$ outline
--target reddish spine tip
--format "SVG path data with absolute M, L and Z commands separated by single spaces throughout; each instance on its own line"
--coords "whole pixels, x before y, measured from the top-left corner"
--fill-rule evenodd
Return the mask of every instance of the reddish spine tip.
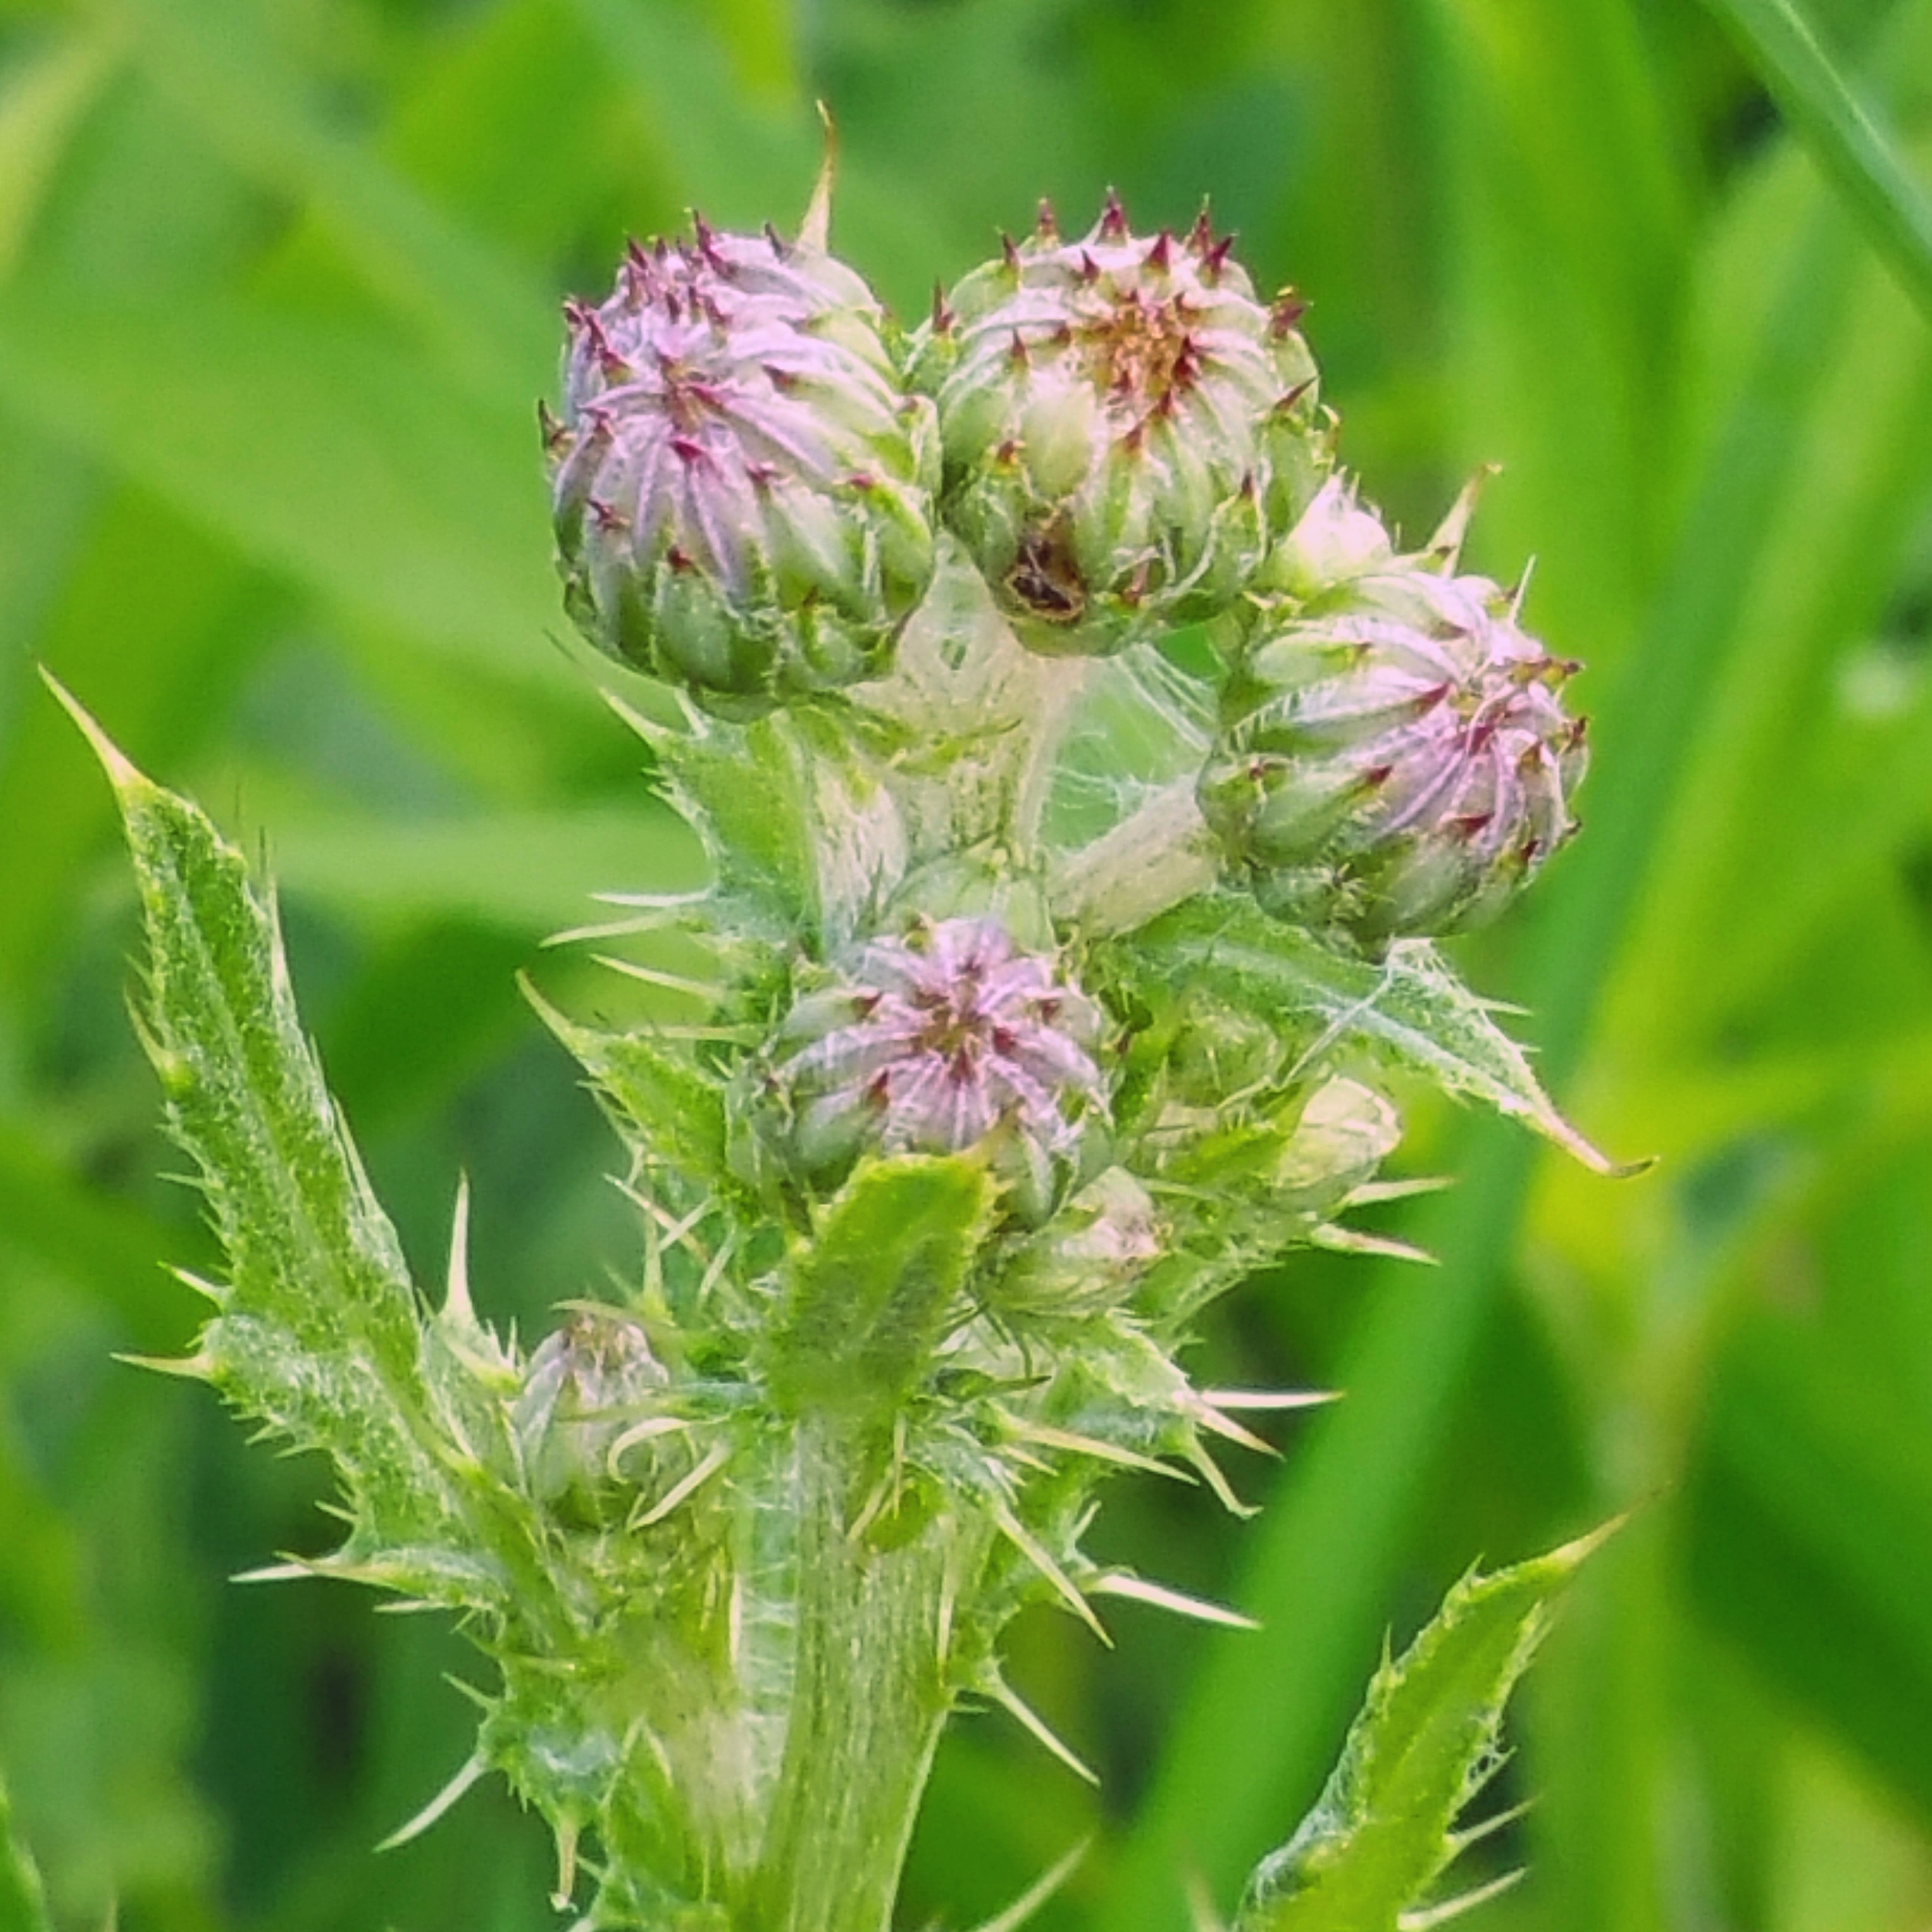
M 679 435 L 673 435 L 669 438 L 670 446 L 676 454 L 687 465 L 694 464 L 705 458 L 707 454 L 702 445 L 692 438 Z
M 943 283 L 936 282 L 934 285 L 930 325 L 934 334 L 941 336 L 950 334 L 955 325 L 957 318 L 947 304 Z
M 1098 280 L 1101 272 L 1100 269 L 1089 252 L 1083 249 L 1080 256 L 1077 270 L 1079 279 L 1084 283 L 1090 284 Z
M 1016 328 L 1013 333 L 1009 353 L 1009 360 L 1014 368 L 1023 370 L 1030 367 L 1031 358 L 1023 337 Z
M 781 262 L 788 259 L 791 252 L 790 245 L 785 241 L 771 222 L 764 223 L 763 233 L 774 258 Z
M 545 400 L 539 399 L 536 406 L 540 436 L 546 452 L 555 455 L 570 441 L 570 433 L 565 425 L 555 415 Z
M 1162 228 L 1144 259 L 1144 266 L 1158 272 L 1165 273 L 1171 267 L 1173 243 L 1173 237 L 1170 229 Z
M 1104 239 L 1116 241 L 1124 239 L 1128 233 L 1128 224 L 1123 207 L 1116 191 L 1109 186 L 1106 194 L 1100 222 L 1100 233 Z
M 1189 233 L 1188 246 L 1197 254 L 1205 256 L 1213 249 L 1214 239 L 1208 207 L 1204 202 Z
M 1008 271 L 1016 275 L 1019 272 L 1021 264 L 1018 246 L 1011 235 L 1002 233 L 1001 238 L 1002 252 L 1005 266 Z
M 798 386 L 800 378 L 778 365 L 768 363 L 763 365 L 765 375 L 774 387 L 781 393 L 790 393 Z
M 1306 312 L 1308 305 L 1292 287 L 1280 292 L 1271 308 L 1270 323 L 1272 332 L 1279 337 L 1292 331 Z
M 1390 764 L 1383 764 L 1366 768 L 1361 775 L 1360 784 L 1364 790 L 1378 790 L 1392 777 L 1395 767 Z
M 1308 378 L 1282 394 L 1276 406 L 1276 414 L 1285 414 L 1292 411 L 1313 389 L 1315 378 Z
M 1233 249 L 1236 239 L 1236 234 L 1231 232 L 1214 243 L 1206 250 L 1204 265 L 1204 272 L 1210 282 L 1217 279 L 1225 266 Z
M 673 544 L 668 549 L 666 555 L 666 562 L 671 569 L 679 572 L 686 572 L 695 569 L 696 566 L 693 559 L 680 546 Z
M 868 473 L 861 471 L 851 474 L 845 479 L 849 487 L 861 493 L 869 493 L 878 488 L 878 479 Z
M 1057 238 L 1059 232 L 1056 212 L 1051 200 L 1043 196 L 1038 204 L 1036 220 L 1036 232 L 1041 239 L 1049 240 Z
M 621 530 L 624 526 L 624 516 L 611 505 L 602 499 L 591 497 L 587 505 L 591 517 L 599 530 L 608 533 Z
M 1146 433 L 1145 419 L 1142 419 L 1132 424 L 1122 435 L 1120 439 L 1121 448 L 1129 455 L 1139 455 L 1144 448 Z
M 1002 441 L 994 451 L 994 461 L 997 464 L 1005 466 L 1017 464 L 1021 446 L 1018 438 L 1009 437 Z

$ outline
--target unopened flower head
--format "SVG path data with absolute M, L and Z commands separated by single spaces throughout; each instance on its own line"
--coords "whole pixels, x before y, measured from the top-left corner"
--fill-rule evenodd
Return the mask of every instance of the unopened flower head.
M 1053 1176 L 1075 1162 L 1086 1124 L 1105 1113 L 1105 1086 L 1093 1054 L 1103 1029 L 1100 1011 L 1044 957 L 1016 950 L 1004 927 L 993 920 L 956 919 L 924 926 L 905 940 L 878 940 L 865 946 L 845 983 L 802 999 L 784 1026 L 774 1078 L 790 1100 L 797 1155 L 808 1171 L 833 1168 L 868 1145 L 885 1152 L 960 1152 L 1005 1128 L 1020 1148 L 1026 1181 L 1051 1191 Z
M 945 454 L 946 512 L 1026 643 L 1041 650 L 1102 653 L 1171 625 L 1212 617 L 1233 601 L 1312 495 L 1328 461 L 1328 428 L 1317 396 L 1315 364 L 1297 327 L 1302 306 L 1291 291 L 1266 305 L 1204 217 L 1187 236 L 1132 235 L 1118 201 L 1110 196 L 1097 225 L 1080 240 L 1063 240 L 1044 208 L 1037 232 L 941 298 L 914 357 L 914 379 L 937 396 Z
M 617 1311 L 579 1308 L 546 1339 L 529 1360 L 514 1411 L 515 1429 L 532 1492 L 546 1502 L 570 1496 L 587 1505 L 613 1484 L 608 1458 L 624 1431 L 637 1422 L 641 1410 L 669 1380 L 640 1324 Z
M 1202 807 L 1269 909 L 1304 924 L 1344 927 L 1371 943 L 1399 934 L 1443 934 L 1493 914 L 1577 829 L 1569 800 L 1586 767 L 1584 721 L 1565 712 L 1560 692 L 1579 666 L 1555 657 L 1518 626 L 1516 598 L 1481 577 L 1454 576 L 1393 557 L 1383 569 L 1356 575 L 1259 638 L 1228 688 L 1229 722 L 1199 787 Z
M 933 567 L 928 493 L 937 468 L 930 403 L 904 394 L 881 339 L 882 314 L 861 279 L 828 254 L 806 244 L 720 233 L 698 220 L 695 240 L 630 247 L 607 302 L 569 305 L 565 419 L 545 419 L 560 560 L 571 614 L 593 640 L 620 658 L 685 686 L 713 709 L 746 714 L 800 693 L 842 686 L 885 670 L 899 627 L 924 591 Z

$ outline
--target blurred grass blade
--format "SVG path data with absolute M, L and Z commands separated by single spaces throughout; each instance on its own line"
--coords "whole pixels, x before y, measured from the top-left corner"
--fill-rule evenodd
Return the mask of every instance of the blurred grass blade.
M 1822 1721 L 1912 1803 L 1921 1820 L 1932 1818 L 1932 1768 L 1924 1745 L 1932 1727 L 1932 1600 L 1925 1587 L 1925 1551 L 1932 1546 L 1932 1466 L 1920 1409 L 1876 1383 L 1864 1363 L 1843 1359 L 1807 1326 L 1765 1320 L 1742 1334 L 1720 1367 L 1686 1486 L 1689 1582 L 1696 1609 L 1783 1696 Z
M 1399 1659 L 1381 1664 L 1322 1795 L 1288 1843 L 1262 1862 L 1254 1874 L 1234 1932 L 1395 1932 L 1409 1912 L 1438 1912 L 1427 1897 L 1463 1847 L 1452 1826 L 1501 1763 L 1499 1743 L 1504 1706 L 1546 1629 L 1550 1601 L 1608 1532 L 1602 1532 L 1494 1575 L 1468 1576 L 1451 1588 L 1435 1617 Z
M 110 36 L 90 30 L 57 41 L 34 60 L 21 63 L 0 90 L 0 279 L 11 269 L 32 227 L 69 142 L 113 70 L 116 50 Z
M 181 299 L 166 307 L 113 306 L 73 291 L 16 285 L 0 302 L 0 396 L 54 435 L 75 441 L 243 551 L 383 627 L 458 657 L 481 658 L 512 679 L 573 685 L 565 664 L 543 639 L 566 629 L 547 555 L 546 508 L 534 430 L 524 404 L 487 405 L 454 385 L 432 358 L 364 330 L 232 301 Z
M 25 1847 L 15 1835 L 9 1801 L 5 1783 L 0 1781 L 0 1932 L 54 1932 L 39 1874 Z
M 156 84 L 237 171 L 294 198 L 319 220 L 370 288 L 438 347 L 451 366 L 490 393 L 518 396 L 548 382 L 555 355 L 555 335 L 539 284 L 525 279 L 472 233 L 450 220 L 368 151 L 335 132 L 311 108 L 300 75 L 288 67 L 238 4 L 184 7 L 161 0 L 125 0 L 125 15 L 134 31 L 135 57 Z
M 1823 172 L 1836 187 L 1920 307 L 1932 319 L 1932 202 L 1859 96 L 1835 65 L 1793 0 L 1706 0 L 1713 10 L 1728 22 L 1754 70 L 1777 101 Z

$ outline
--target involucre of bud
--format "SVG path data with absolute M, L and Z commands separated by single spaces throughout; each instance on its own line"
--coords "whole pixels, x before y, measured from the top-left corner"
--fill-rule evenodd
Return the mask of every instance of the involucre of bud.
M 1275 538 L 1290 528 L 1313 494 L 1328 464 L 1328 428 L 1316 394 L 1316 367 L 1296 324 L 1302 306 L 1289 291 L 1268 306 L 1203 218 L 1186 238 L 1134 236 L 1112 196 L 1099 222 L 1081 240 L 1063 242 L 1045 210 L 1036 234 L 967 277 L 937 306 L 914 350 L 912 378 L 937 398 L 945 456 L 944 517 L 969 550 L 1024 642 L 1041 651 L 1101 654 L 1168 627 L 1217 616 L 1246 589 Z
M 636 1423 L 668 1380 L 640 1326 L 614 1311 L 578 1309 L 542 1342 L 529 1360 L 513 1412 L 513 1425 L 531 1493 L 546 1504 L 568 1500 L 593 1517 L 617 1482 L 609 1466 L 610 1453 L 626 1429 Z
M 861 279 L 827 253 L 802 243 L 718 233 L 699 220 L 694 241 L 629 249 L 612 296 L 600 307 L 570 303 L 564 420 L 543 419 L 567 607 L 588 637 L 616 656 L 686 688 L 711 709 L 744 715 L 800 694 L 841 687 L 887 669 L 896 632 L 925 590 L 934 565 L 929 497 L 938 469 L 931 404 L 904 393 L 881 336 L 883 314 Z
M 1584 722 L 1565 711 L 1561 689 L 1579 666 L 1553 656 L 1519 627 L 1516 599 L 1484 578 L 1451 575 L 1394 555 L 1365 570 L 1363 546 L 1350 542 L 1351 566 L 1311 602 L 1261 630 L 1224 693 L 1227 724 L 1199 784 L 1201 807 L 1268 910 L 1302 925 L 1344 928 L 1370 945 L 1401 934 L 1438 935 L 1479 922 L 1497 911 L 1577 829 L 1569 800 L 1586 767 Z
M 878 940 L 865 946 L 843 982 L 800 999 L 781 1028 L 769 1081 L 785 1113 L 790 1152 L 795 1165 L 810 1178 L 836 1173 L 862 1152 L 953 1153 L 991 1142 L 1012 1155 L 1006 1175 L 1025 1214 L 1044 1211 L 1077 1170 L 1087 1129 L 1106 1115 L 1106 1087 L 1093 1054 L 1103 1029 L 1100 1012 L 1046 957 L 1018 951 L 1004 927 L 992 919 L 953 919 L 921 926 L 906 940 Z

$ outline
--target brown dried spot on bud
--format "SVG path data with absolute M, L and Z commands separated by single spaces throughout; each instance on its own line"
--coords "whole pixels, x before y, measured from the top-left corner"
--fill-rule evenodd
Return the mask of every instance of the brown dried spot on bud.
M 1006 588 L 1015 600 L 1037 617 L 1049 624 L 1070 625 L 1078 622 L 1085 613 L 1088 598 L 1064 518 L 1055 517 L 1028 533 L 1021 543 L 1017 559 L 1007 577 Z

